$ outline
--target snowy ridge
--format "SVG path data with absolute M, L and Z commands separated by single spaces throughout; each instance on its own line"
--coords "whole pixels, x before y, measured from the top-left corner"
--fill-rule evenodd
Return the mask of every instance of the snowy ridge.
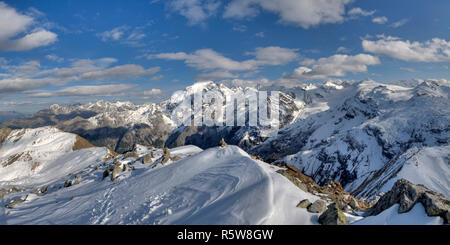
M 140 163 L 133 163 L 137 168 L 126 177 L 117 182 L 95 178 L 96 174 L 92 172 L 89 179 L 79 184 L 51 192 L 44 196 L 34 196 L 10 210 L 8 215 L 0 216 L 5 224 L 312 224 L 316 223 L 317 215 L 295 207 L 298 201 L 305 198 L 314 200 L 318 198 L 299 189 L 286 179 L 275 172 L 277 168 L 262 162 L 252 160 L 244 151 L 234 146 L 212 148 L 187 157 L 174 163 L 156 168 L 143 167 Z M 172 154 L 193 152 L 198 152 L 197 148 L 185 147 L 173 150 Z

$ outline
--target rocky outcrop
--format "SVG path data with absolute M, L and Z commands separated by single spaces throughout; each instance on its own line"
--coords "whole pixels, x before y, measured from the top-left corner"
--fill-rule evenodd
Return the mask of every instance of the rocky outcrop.
M 18 204 L 25 202 L 27 199 L 28 195 L 23 198 L 15 199 L 10 201 L 6 206 L 6 208 L 12 209 L 13 208 Z
M 76 134 L 76 139 L 74 144 L 72 148 L 73 151 L 75 151 L 83 149 L 95 147 L 94 145 L 93 145 L 85 139 L 77 135 Z
M 312 203 L 312 204 L 307 207 L 308 212 L 315 213 L 321 213 L 325 211 L 326 209 L 326 203 L 324 201 L 320 200 L 316 200 L 316 201 Z
M 142 163 L 145 164 L 153 162 L 154 154 L 155 153 L 151 152 L 147 154 L 142 158 Z
M 306 208 L 311 205 L 311 202 L 307 199 L 305 199 L 301 201 L 300 202 L 296 207 L 301 208 Z
M 355 198 L 343 189 L 339 182 L 330 181 L 327 185 L 323 186 L 319 186 L 311 177 L 307 176 L 302 173 L 295 167 L 289 164 L 280 164 L 282 163 L 276 165 L 284 169 L 276 171 L 288 179 L 294 184 L 305 192 L 309 192 L 313 194 L 322 194 L 321 198 L 327 201 L 336 203 L 341 210 L 348 211 L 352 210 L 357 211 L 361 211 L 366 209 L 370 205 L 363 200 Z
M 7 137 L 8 137 L 12 130 L 8 128 L 0 128 L 0 145 L 4 142 Z
M 364 216 L 372 216 L 377 215 L 395 204 L 399 204 L 398 213 L 405 213 L 410 211 L 417 203 L 421 203 L 423 205 L 428 216 L 439 216 L 443 218 L 445 224 L 449 224 L 450 203 L 450 199 L 440 194 L 430 190 L 422 185 L 416 185 L 404 179 L 399 179 L 394 185 L 390 191 L 383 195 L 375 205 L 364 213 Z
M 342 210 L 341 211 L 336 203 L 333 203 L 328 206 L 326 211 L 322 213 L 319 217 L 319 223 L 323 225 L 344 225 L 348 223 L 348 221 Z

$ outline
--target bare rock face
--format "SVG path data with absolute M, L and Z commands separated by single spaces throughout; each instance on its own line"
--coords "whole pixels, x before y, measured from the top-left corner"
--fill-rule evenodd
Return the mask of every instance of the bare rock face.
M 391 190 L 381 197 L 379 201 L 371 208 L 365 212 L 364 216 L 372 216 L 377 215 L 395 204 L 399 204 L 398 213 L 404 213 L 409 212 L 417 203 L 421 203 L 423 205 L 428 216 L 441 216 L 444 220 L 444 224 L 449 224 L 450 203 L 450 199 L 439 193 L 430 190 L 422 185 L 416 185 L 404 179 L 399 179 L 394 185 Z

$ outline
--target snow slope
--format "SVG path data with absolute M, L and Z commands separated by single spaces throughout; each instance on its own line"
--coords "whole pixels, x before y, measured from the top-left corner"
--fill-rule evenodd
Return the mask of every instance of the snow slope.
M 66 133 L 52 127 L 44 127 L 35 129 L 13 130 L 2 144 L 0 144 L 0 187 L 7 186 L 33 187 L 50 183 L 62 177 L 81 170 L 92 164 L 99 162 L 110 154 L 106 148 L 100 148 L 94 147 L 74 151 L 73 148 L 77 138 L 76 134 Z
M 166 166 L 155 168 L 140 168 L 132 171 L 130 176 L 115 183 L 107 179 L 101 181 L 101 172 L 91 172 L 86 180 L 77 185 L 55 191 L 41 197 L 32 196 L 24 202 L 0 215 L 0 222 L 7 224 L 314 224 L 317 220 L 317 215 L 295 207 L 299 200 L 307 198 L 314 201 L 318 198 L 299 189 L 282 176 L 276 173 L 277 168 L 262 162 L 253 160 L 242 150 L 234 146 L 208 149 Z M 180 152 L 186 153 L 187 148 L 174 150 Z

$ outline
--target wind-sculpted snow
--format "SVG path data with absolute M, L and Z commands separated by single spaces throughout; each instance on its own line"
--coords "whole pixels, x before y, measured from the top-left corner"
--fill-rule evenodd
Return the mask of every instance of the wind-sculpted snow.
M 307 198 L 314 201 L 319 198 L 299 189 L 282 176 L 276 173 L 277 167 L 252 159 L 242 150 L 234 146 L 212 148 L 192 155 L 171 164 L 154 168 L 142 167 L 135 169 L 128 178 L 121 179 L 117 182 L 112 182 L 93 172 L 88 180 L 76 185 L 51 192 L 44 196 L 32 196 L 6 213 L 0 215 L 0 222 L 7 224 L 311 224 L 316 223 L 317 215 L 309 213 L 304 209 L 296 208 L 298 201 Z M 189 154 L 190 148 L 172 149 L 173 154 Z

